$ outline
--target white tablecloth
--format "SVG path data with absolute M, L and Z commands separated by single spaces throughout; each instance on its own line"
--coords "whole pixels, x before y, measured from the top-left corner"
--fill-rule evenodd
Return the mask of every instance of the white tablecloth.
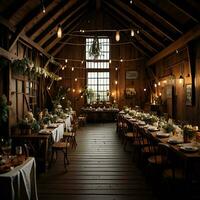
M 0 199 L 3 200 L 38 200 L 37 192 L 36 179 L 36 166 L 35 159 L 30 157 L 22 164 L 18 166 L 11 171 L 3 174 L 0 174 Z

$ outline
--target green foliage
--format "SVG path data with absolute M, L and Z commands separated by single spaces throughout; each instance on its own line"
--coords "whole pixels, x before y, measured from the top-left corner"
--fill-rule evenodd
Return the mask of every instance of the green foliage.
M 8 109 L 9 111 L 8 107 L 7 102 L 7 97 L 4 95 L 3 94 L 0 98 L 0 124 L 7 121 L 8 117 Z
M 184 136 L 185 136 L 191 139 L 192 138 L 195 136 L 195 131 L 191 128 L 187 126 L 184 126 L 183 128 L 183 132 Z
M 171 124 L 168 123 L 164 124 L 162 128 L 168 133 L 175 131 L 174 130 L 174 126 Z
M 94 58 L 98 58 L 99 57 L 101 52 L 99 42 L 97 37 L 95 37 L 91 46 L 89 50 L 89 56 L 93 56 Z

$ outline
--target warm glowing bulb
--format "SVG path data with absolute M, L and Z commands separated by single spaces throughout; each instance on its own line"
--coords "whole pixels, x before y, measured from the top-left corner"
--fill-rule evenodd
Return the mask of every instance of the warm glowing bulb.
M 62 77 L 57 78 L 60 80 L 62 80 Z
M 118 81 L 115 81 L 116 86 L 118 83 Z
M 165 80 L 162 82 L 165 84 L 168 82 Z
M 116 32 L 115 38 L 117 42 L 120 41 L 120 33 L 121 32 L 117 31 Z
M 68 59 L 65 59 L 65 63 L 69 62 L 68 61 Z
M 72 67 L 71 70 L 74 71 L 74 67 Z
M 79 90 L 79 93 L 83 92 L 81 91 L 83 90 Z
M 116 66 L 115 70 L 117 71 L 118 69 Z
M 46 88 L 49 90 L 52 88 L 50 86 Z
M 65 68 L 65 66 L 63 66 L 62 69 L 63 71 Z
M 141 31 L 137 30 L 137 34 L 141 33 L 139 32 Z
M 154 84 L 155 89 L 157 86 L 157 84 Z
M 116 95 L 114 94 L 116 93 L 112 92 L 112 96 Z
M 123 62 L 123 59 L 120 59 L 120 62 Z
M 158 86 L 162 85 L 160 84 L 162 83 L 158 82 Z
M 159 96 L 162 96 L 162 93 L 160 91 Z
M 135 35 L 135 33 L 133 29 L 131 29 L 131 37 L 134 37 Z
M 44 14 L 46 11 L 44 5 L 42 11 Z
M 77 78 L 73 79 L 76 81 L 74 82 L 77 82 Z
M 75 93 L 75 89 L 71 90 L 74 92 L 72 93 Z
M 81 97 L 82 98 L 83 98 L 82 94 Z
M 82 60 L 81 63 L 82 64 L 85 62 Z
M 146 92 L 146 88 L 144 88 L 144 92 Z
M 57 37 L 60 38 L 62 37 L 62 30 L 61 25 L 59 25 L 57 31 Z
M 110 65 L 112 62 L 110 59 L 109 61 Z
M 63 101 L 65 98 L 66 97 L 62 97 Z

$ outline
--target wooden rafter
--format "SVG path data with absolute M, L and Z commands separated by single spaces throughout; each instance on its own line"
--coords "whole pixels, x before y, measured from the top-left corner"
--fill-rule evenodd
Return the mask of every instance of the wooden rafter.
M 136 36 L 145 48 L 149 49 L 151 52 L 157 53 L 159 51 L 152 45 L 152 41 L 150 45 L 150 43 L 146 41 L 144 35 L 143 37 L 141 32 L 140 34 Z M 116 11 L 121 17 L 125 19 L 125 21 L 131 21 L 131 19 L 129 18 L 124 14 L 117 9 L 110 5 L 111 8 L 115 10 L 113 11 Z M 118 16 L 117 21 L 120 21 L 120 19 Z M 127 25 L 123 24 L 127 27 L 125 28 L 129 28 Z M 149 42 L 149 39 L 148 40 Z
M 143 46 L 136 40 L 134 42 L 132 41 L 130 42 L 132 46 L 133 46 L 141 53 L 149 58 L 151 54 L 149 53 L 151 52 L 147 52 L 148 50 L 147 48 L 143 48 L 145 47 Z M 115 20 L 117 20 L 117 23 L 123 26 L 125 26 L 123 22 L 117 17 L 115 16 L 117 15 L 112 15 L 111 12 L 110 12 L 106 9 L 104 9 L 106 13 L 110 16 Z M 124 35 L 127 39 L 127 35 L 124 34 Z
M 144 16 L 144 13 L 140 12 L 140 10 L 134 11 L 137 9 L 135 8 L 133 9 L 131 8 L 120 0 L 113 0 L 115 3 L 117 5 L 124 10 L 129 13 L 133 16 L 140 20 L 145 26 L 149 27 L 152 31 L 156 32 L 165 37 L 169 40 L 172 41 L 174 41 L 173 37 L 170 35 L 168 31 L 163 29 L 163 27 L 162 29 L 160 25 L 158 28 L 158 24 L 148 17 L 147 19 L 147 16 Z
M 147 62 L 147 66 L 153 65 L 154 64 L 158 61 L 170 54 L 174 52 L 178 49 L 182 47 L 192 40 L 200 36 L 200 25 L 198 25 L 183 35 L 177 40 L 166 48 L 160 52 L 152 58 Z
M 123 18 L 128 22 L 131 24 L 135 24 L 133 25 L 140 28 L 138 29 L 142 29 L 145 36 L 147 37 L 158 45 L 162 47 L 163 48 L 165 48 L 165 45 L 158 39 L 159 38 L 155 36 L 157 35 L 154 36 L 152 32 L 148 31 L 144 26 L 139 23 L 139 21 L 135 20 L 134 21 L 126 15 L 124 14 L 116 8 L 116 7 L 109 3 L 105 1 L 104 3 L 114 11 L 120 15 L 123 15 Z
M 38 42 L 41 46 L 48 40 L 52 37 L 52 33 L 51 35 L 52 30 L 55 30 L 54 34 L 55 32 L 56 34 L 56 30 L 55 29 L 59 23 L 63 28 L 63 33 L 67 27 L 67 24 L 72 22 L 70 22 L 70 21 L 66 23 L 66 21 L 71 19 L 72 17 L 77 18 L 76 15 L 80 16 L 78 12 L 87 5 L 88 1 L 86 1 L 83 3 L 74 10 L 68 14 L 68 13 L 63 16 L 62 17 L 61 21 L 57 20 L 49 26 L 48 30 L 44 31 L 43 35 L 45 35 L 45 37 L 44 37 L 39 41 Z M 74 21 L 74 19 L 70 20 L 73 21 Z
M 41 33 L 42 32 L 48 28 L 50 24 L 51 24 L 63 13 L 64 13 L 72 6 L 78 1 L 76 0 L 71 0 L 66 3 L 62 2 L 58 4 L 55 8 L 44 17 L 34 26 L 27 32 L 28 36 L 33 40 L 35 40 Z
M 65 26 L 64 30 L 63 28 L 63 33 L 65 33 L 66 29 L 67 31 L 69 27 L 73 25 L 79 20 L 80 20 L 81 17 L 85 14 L 85 10 L 81 12 L 80 11 L 79 15 L 78 15 L 72 20 L 66 25 L 68 26 Z M 53 48 L 56 44 L 57 43 L 61 40 L 61 38 L 57 38 L 57 35 L 52 36 L 54 37 L 54 40 L 48 44 L 45 48 L 46 51 L 49 52 L 49 50 Z
M 36 17 L 36 19 L 41 18 L 42 15 L 44 15 L 41 11 L 41 5 L 38 6 L 26 15 L 22 21 L 17 25 L 17 28 L 15 32 L 11 38 L 9 42 L 10 43 L 9 46 L 9 51 L 11 51 L 14 46 L 19 38 L 20 36 L 24 31 L 27 27 L 28 25 L 30 26 L 33 22 L 35 19 Z M 53 5 L 52 1 L 54 0 L 50 0 L 46 6 L 46 10 L 48 11 Z
M 66 44 L 62 43 L 62 44 L 57 43 L 53 48 L 48 51 L 54 56 L 56 56 Z M 68 33 L 69 33 L 77 29 L 77 27 L 79 27 L 81 23 L 81 19 L 79 22 L 80 23 L 78 23 L 69 29 L 68 30 L 67 34 Z M 65 42 L 69 41 L 70 37 L 67 35 L 66 35 L 62 38 L 61 42 Z
M 3 17 L 7 19 L 9 19 L 18 12 L 18 10 L 22 8 L 27 1 L 28 0 L 17 0 L 19 1 L 15 1 L 9 6 L 5 10 L 2 14 Z
M 13 60 L 19 58 L 17 56 L 4 49 L 0 47 L 0 56 L 1 56 L 7 59 L 12 61 Z
M 183 33 L 183 27 L 181 27 L 176 23 L 175 22 L 172 18 L 165 13 L 160 11 L 156 6 L 151 3 L 149 2 L 151 1 L 138 0 L 134 0 L 134 4 L 135 4 L 146 10 L 147 10 L 153 15 L 154 15 L 167 24 L 175 30 L 181 34 Z
M 193 20 L 198 23 L 200 22 L 200 17 L 199 13 L 197 13 L 192 9 L 191 9 L 190 5 L 187 4 L 186 1 L 180 0 L 168 0 L 172 5 L 178 9 L 183 13 L 189 17 L 193 19 L 191 20 Z

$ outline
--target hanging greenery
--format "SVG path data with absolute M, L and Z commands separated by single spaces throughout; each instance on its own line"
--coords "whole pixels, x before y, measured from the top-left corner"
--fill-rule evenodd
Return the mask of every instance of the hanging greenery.
M 97 36 L 96 35 L 91 46 L 89 50 L 89 56 L 93 56 L 94 58 L 95 59 L 96 59 L 100 56 L 101 52 L 99 41 Z
M 24 75 L 26 74 L 32 76 L 39 77 L 44 76 L 46 78 L 51 78 L 51 79 L 56 81 L 60 80 L 60 77 L 54 73 L 53 72 L 49 72 L 46 68 L 44 68 L 34 65 L 34 63 L 30 60 L 28 58 L 24 58 L 20 60 L 18 59 L 13 61 L 12 68 L 12 69 L 15 74 L 19 74 Z

